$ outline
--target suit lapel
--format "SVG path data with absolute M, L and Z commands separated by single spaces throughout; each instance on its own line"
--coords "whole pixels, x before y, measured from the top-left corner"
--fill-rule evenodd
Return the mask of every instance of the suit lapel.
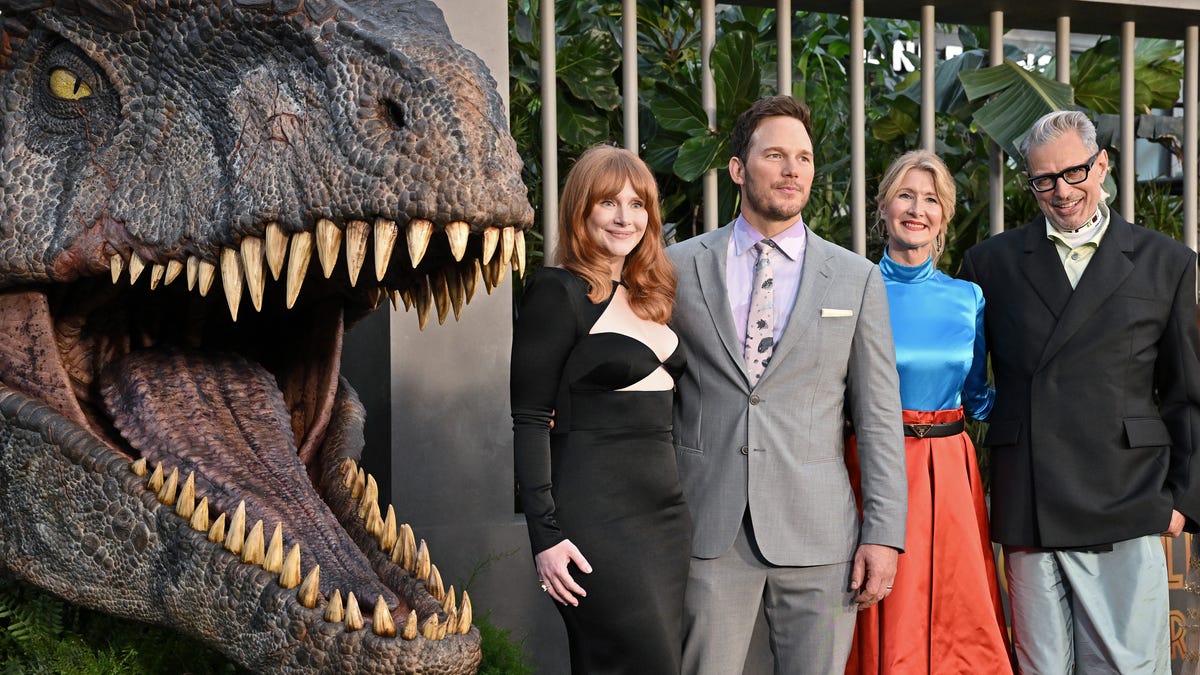
M 820 305 L 826 296 L 834 275 L 829 262 L 831 258 L 829 247 L 834 246 L 813 233 L 811 229 L 807 229 L 803 266 L 794 304 L 783 333 L 774 348 L 771 360 L 760 379 L 760 383 L 778 369 L 774 365 L 783 361 L 796 345 L 803 342 L 807 333 L 816 322 L 814 318 L 819 315 Z
M 694 258 L 702 296 L 721 342 L 727 351 L 731 359 L 748 383 L 749 377 L 744 358 L 739 349 L 739 337 L 733 323 L 732 311 L 730 307 L 726 279 L 728 246 L 733 226 L 728 225 L 720 230 L 720 235 L 713 238 L 710 244 L 706 244 L 706 249 Z
M 1126 254 L 1132 250 L 1132 230 L 1130 224 L 1112 211 L 1108 228 L 1097 249 L 1071 295 L 1044 348 L 1038 367 L 1042 367 L 1072 338 L 1126 279 L 1135 267 Z
M 1040 216 L 1026 227 L 1024 248 L 1027 258 L 1020 267 L 1036 293 L 1056 319 L 1060 317 L 1071 297 L 1073 292 L 1054 243 L 1046 236 L 1046 224 L 1044 216 Z

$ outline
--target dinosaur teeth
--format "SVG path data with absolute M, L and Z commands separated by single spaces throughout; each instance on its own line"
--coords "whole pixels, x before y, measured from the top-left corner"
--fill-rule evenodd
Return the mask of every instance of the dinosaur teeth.
M 222 284 L 232 320 L 236 322 L 241 297 L 243 280 L 242 275 L 242 268 L 237 251 L 229 248 L 222 248 L 220 255 Z
M 262 566 L 266 571 L 278 574 L 282 572 L 283 568 L 283 551 L 282 528 L 281 524 L 277 523 L 270 542 L 268 546 Z M 299 571 L 297 571 L 295 576 L 299 577 Z
M 380 513 L 380 509 L 377 502 L 372 501 L 370 505 L 367 516 L 365 520 L 365 528 L 374 538 L 378 539 L 382 536 L 383 530 L 383 521 Z
M 145 263 L 136 252 L 131 252 L 129 262 L 130 285 L 135 284 L 145 267 Z
M 431 564 L 430 569 L 429 578 L 427 586 L 428 590 L 433 597 L 440 602 L 445 600 L 445 594 L 442 579 L 436 565 Z
M 524 277 L 526 265 L 526 243 L 524 230 L 516 233 L 515 244 L 515 256 L 516 270 L 520 278 Z
M 444 273 L 448 292 L 456 321 L 459 320 L 464 302 L 465 293 L 464 292 L 462 274 L 459 268 L 455 267 L 448 267 Z
M 349 277 L 352 286 L 356 286 L 358 277 L 366 258 L 368 237 L 370 228 L 366 222 L 358 220 L 352 220 L 347 224 L 347 228 L 345 233 L 347 262 Z
M 457 634 L 468 634 L 473 620 L 471 604 L 468 593 L 465 589 L 462 594 L 462 604 L 459 613 L 459 621 Z
M 396 629 L 387 605 L 382 596 L 379 596 L 374 609 L 373 618 L 373 629 L 376 635 L 387 637 L 394 637 L 396 634 Z
M 163 277 L 165 272 L 165 266 L 156 263 L 151 266 L 150 285 L 150 289 L 153 290 L 157 288 Z
M 282 563 L 282 569 L 280 570 L 279 585 L 285 589 L 290 589 L 294 588 L 301 583 L 300 546 L 295 543 Z
M 457 612 L 457 608 L 455 596 L 455 589 L 452 584 L 449 588 L 443 601 L 442 608 L 445 613 Z
M 300 585 L 298 593 L 298 598 L 302 605 L 311 609 L 316 607 L 319 597 L 320 565 L 315 565 Z M 296 545 L 297 565 L 297 571 L 299 571 L 299 551 Z
M 438 637 L 440 630 L 438 616 L 434 613 L 424 624 L 421 629 L 421 635 L 427 639 L 436 640 Z
M 299 294 L 311 257 L 313 245 L 313 235 L 308 232 L 299 232 L 292 236 L 291 240 L 286 285 L 286 299 L 287 308 L 292 308 Z
M 485 265 L 490 262 L 496 250 L 500 237 L 500 231 L 498 227 L 490 226 L 483 231 L 483 238 L 481 262 Z
M 194 472 L 190 472 L 188 477 L 184 484 L 179 497 L 175 503 L 176 513 L 185 519 L 190 520 L 195 510 L 195 477 Z
M 327 219 L 320 219 L 317 224 L 316 231 L 316 241 L 318 252 L 318 256 L 325 278 L 330 278 L 338 260 L 342 239 L 342 231 L 331 221 Z
M 204 532 L 209 530 L 210 525 L 209 521 L 208 506 L 208 501 L 206 496 L 200 502 L 192 514 L 189 523 L 191 527 L 195 530 Z
M 124 259 L 118 254 L 113 254 L 110 258 L 110 270 L 113 285 L 117 283 L 124 267 Z
M 243 238 L 240 244 L 240 252 L 246 285 L 250 293 L 252 303 L 256 311 L 261 311 L 265 280 L 263 269 L 263 240 L 257 237 L 248 236 Z
M 343 476 L 343 487 L 350 488 L 354 483 L 356 475 L 357 466 L 354 460 L 348 458 L 342 462 L 341 469 Z
M 161 462 L 158 462 L 147 483 L 147 487 L 151 490 L 157 493 L 162 488 L 164 481 L 163 471 Z
M 176 499 L 176 492 L 178 488 L 179 475 L 178 468 L 174 468 L 158 493 L 158 500 L 163 504 L 169 506 L 173 506 Z
M 325 622 L 333 623 L 341 623 L 345 617 L 343 602 L 340 590 L 335 589 L 331 596 L 324 615 Z
M 164 285 L 170 285 L 177 278 L 184 268 L 184 264 L 176 260 L 171 260 L 167 262 Z
M 241 501 L 232 518 L 229 525 L 229 530 L 224 542 L 225 548 L 231 553 L 235 555 L 240 555 L 243 550 L 245 542 L 245 525 L 246 517 L 245 502 Z
M 251 529 L 250 533 L 246 537 L 242 554 L 242 561 L 248 564 L 261 565 L 265 562 L 263 524 L 262 520 L 258 520 Z
M 212 285 L 216 275 L 216 267 L 214 263 L 202 259 L 198 264 L 198 276 L 199 292 L 202 297 L 206 297 Z
M 265 232 L 265 255 L 268 267 L 274 280 L 279 280 L 283 270 L 284 261 L 288 244 L 288 236 L 276 222 L 270 222 L 267 226 Z
M 351 489 L 351 497 L 357 499 L 361 497 L 365 489 L 366 479 L 366 475 L 363 469 L 359 468 L 356 474 L 355 481 Z
M 216 519 L 208 532 L 208 540 L 213 543 L 224 544 L 226 540 L 226 517 L 224 513 L 220 513 Z
M 418 633 L 418 618 L 415 610 L 411 610 L 409 615 L 405 623 L 401 632 L 401 636 L 404 640 L 409 641 L 415 639 Z
M 365 624 L 358 602 L 352 591 L 347 593 L 345 619 L 346 626 L 348 631 L 354 631 L 362 629 Z
M 407 229 L 406 236 L 412 267 L 415 269 L 425 254 L 433 229 L 433 223 L 427 220 L 418 218 L 410 221 Z
M 394 221 L 380 218 L 376 220 L 374 231 L 374 249 L 376 281 L 382 281 L 388 267 L 395 242 L 398 237 L 398 227 Z
M 422 539 L 417 549 L 415 567 L 413 571 L 414 576 L 420 580 L 428 582 L 430 575 L 430 566 L 431 564 L 429 551 L 426 542 Z
M 390 552 L 398 539 L 397 525 L 394 507 L 389 504 L 386 516 L 383 521 L 382 533 L 380 535 L 380 545 L 382 550 Z
M 500 261 L 506 266 L 512 261 L 515 244 L 515 228 L 511 226 L 502 228 L 500 242 Z
M 414 533 L 410 525 L 406 523 L 401 525 L 400 530 L 400 538 L 397 544 L 401 553 L 401 557 L 399 561 L 395 561 L 402 565 L 405 569 L 411 573 L 415 570 L 417 548 L 416 546 Z
M 467 246 L 470 233 L 470 227 L 467 223 L 460 221 L 456 221 L 445 226 L 445 232 L 450 245 L 450 249 L 455 261 L 461 261 L 465 253 Z
M 468 305 L 473 298 L 481 272 L 481 264 L 479 259 L 475 259 L 470 262 L 469 268 L 462 276 L 465 297 L 465 301 Z
M 137 477 L 144 477 L 147 472 L 147 461 L 144 457 L 139 459 L 131 463 L 131 470 Z
M 376 508 L 378 508 L 377 502 L 379 495 L 378 486 L 373 476 L 367 474 L 365 484 L 358 510 L 358 518 L 366 518 L 369 512 L 371 503 L 376 503 Z
M 432 299 L 432 295 L 428 277 L 423 277 L 415 290 L 415 297 L 414 299 L 418 316 L 419 330 L 423 331 L 428 323 Z
M 200 260 L 194 256 L 188 256 L 186 263 L 186 271 L 187 287 L 189 291 L 194 290 L 196 286 Z
M 444 324 L 450 308 L 450 295 L 446 278 L 444 267 L 436 273 L 432 280 L 432 293 L 437 312 L 439 326 Z

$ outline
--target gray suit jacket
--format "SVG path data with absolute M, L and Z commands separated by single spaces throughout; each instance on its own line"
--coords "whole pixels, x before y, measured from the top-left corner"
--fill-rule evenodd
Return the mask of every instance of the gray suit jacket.
M 677 268 L 678 286 L 672 323 L 687 351 L 688 367 L 678 384 L 673 425 L 680 479 L 694 520 L 693 556 L 706 559 L 720 556 L 731 548 L 748 504 L 760 552 L 773 564 L 797 567 L 851 561 L 859 541 L 903 549 L 907 490 L 897 372 L 885 288 L 878 268 L 866 259 L 822 239 L 809 230 L 802 277 L 793 311 L 761 380 L 751 389 L 726 293 L 726 259 L 732 224 L 672 246 L 667 251 Z M 844 460 L 845 418 L 851 419 L 858 439 L 864 501 L 861 527 Z

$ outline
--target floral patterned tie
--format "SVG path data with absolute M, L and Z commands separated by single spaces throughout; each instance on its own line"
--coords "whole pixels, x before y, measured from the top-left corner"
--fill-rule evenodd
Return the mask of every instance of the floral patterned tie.
M 771 266 L 771 257 L 776 249 L 775 243 L 769 239 L 762 239 L 755 246 L 758 252 L 758 257 L 754 267 L 754 272 L 748 316 L 744 355 L 752 386 L 757 384 L 769 361 L 773 350 L 774 336 L 773 272 Z

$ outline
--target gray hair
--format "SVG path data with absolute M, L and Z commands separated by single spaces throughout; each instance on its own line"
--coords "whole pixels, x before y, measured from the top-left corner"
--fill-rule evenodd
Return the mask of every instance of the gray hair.
M 1055 140 L 1065 133 L 1071 131 L 1075 132 L 1089 151 L 1094 153 L 1099 150 L 1096 138 L 1096 128 L 1084 113 L 1077 111 L 1056 111 L 1044 115 L 1034 122 L 1029 132 L 1022 141 L 1019 150 L 1027 164 L 1030 150 Z

